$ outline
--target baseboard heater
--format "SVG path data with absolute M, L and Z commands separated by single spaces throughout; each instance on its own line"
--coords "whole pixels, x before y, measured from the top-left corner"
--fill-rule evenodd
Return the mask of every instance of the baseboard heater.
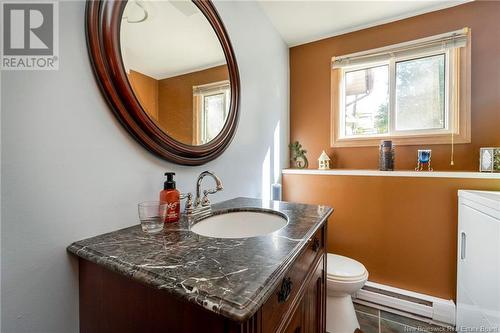
M 368 281 L 363 288 L 354 295 L 354 301 L 362 304 L 366 303 L 387 311 L 393 312 L 411 317 L 425 318 L 434 322 L 448 325 L 455 326 L 455 303 L 451 300 L 447 300 L 385 285 Z

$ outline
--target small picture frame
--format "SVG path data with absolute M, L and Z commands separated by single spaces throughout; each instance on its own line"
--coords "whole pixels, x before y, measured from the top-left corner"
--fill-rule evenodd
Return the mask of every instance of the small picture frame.
M 480 165 L 479 172 L 500 172 L 500 147 L 486 147 L 484 148 L 480 148 L 480 159 L 479 163 Z

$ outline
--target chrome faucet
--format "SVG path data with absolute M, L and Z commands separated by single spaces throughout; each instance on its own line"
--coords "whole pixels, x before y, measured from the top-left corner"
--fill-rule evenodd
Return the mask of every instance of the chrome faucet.
M 223 185 L 221 179 L 212 172 L 210 171 L 204 171 L 198 176 L 196 185 L 196 189 L 195 208 L 201 205 L 202 206 L 210 206 L 210 202 L 208 198 L 208 194 L 214 194 L 219 191 L 223 190 Z M 202 180 L 203 180 L 205 176 L 209 176 L 214 179 L 214 180 L 216 184 L 216 188 L 215 189 L 205 190 L 203 192 L 204 195 L 202 199 L 200 197 L 201 188 Z
M 196 196 L 193 205 L 192 199 L 192 195 L 190 192 L 183 196 L 183 198 L 188 198 L 185 207 L 185 211 L 186 215 L 191 216 L 196 216 L 202 214 L 209 213 L 211 210 L 211 206 L 210 201 L 208 197 L 209 194 L 214 194 L 219 191 L 223 190 L 223 185 L 221 179 L 212 172 L 210 171 L 204 171 L 198 176 L 196 184 Z M 203 197 L 201 197 L 201 186 L 203 180 L 205 176 L 209 176 L 214 180 L 216 184 L 216 189 L 203 190 Z

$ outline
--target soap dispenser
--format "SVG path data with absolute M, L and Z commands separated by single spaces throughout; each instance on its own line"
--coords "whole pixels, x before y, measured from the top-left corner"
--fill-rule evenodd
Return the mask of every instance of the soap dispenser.
M 167 179 L 164 183 L 164 189 L 160 193 L 160 201 L 166 203 L 167 203 L 167 213 L 164 222 L 169 223 L 178 222 L 180 215 L 180 193 L 176 188 L 176 184 L 174 178 L 175 173 L 171 172 L 166 172 L 165 175 Z

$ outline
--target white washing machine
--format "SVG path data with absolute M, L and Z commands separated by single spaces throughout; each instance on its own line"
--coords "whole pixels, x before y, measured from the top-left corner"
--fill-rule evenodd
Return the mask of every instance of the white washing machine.
M 474 191 L 458 190 L 459 201 L 458 224 L 457 304 L 457 323 L 456 328 L 457 332 L 500 332 L 500 192 Z

